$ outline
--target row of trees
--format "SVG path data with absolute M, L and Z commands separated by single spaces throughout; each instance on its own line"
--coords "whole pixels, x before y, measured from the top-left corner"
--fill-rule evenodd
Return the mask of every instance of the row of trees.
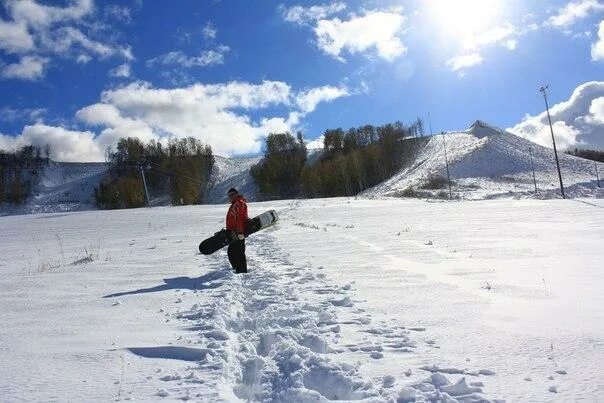
M 308 153 L 302 135 L 299 131 L 295 137 L 289 133 L 269 134 L 266 140 L 265 153 L 265 157 L 262 162 L 251 168 L 251 174 L 257 186 L 260 199 L 292 198 L 296 197 L 300 194 L 301 188 L 301 172 L 306 162 Z
M 30 145 L 26 145 L 13 152 L 0 150 L 0 203 L 23 204 L 32 192 L 39 179 L 39 174 L 42 168 L 50 162 L 50 146 L 47 145 L 44 149 L 37 146 Z
M 423 143 L 423 123 L 419 120 L 407 127 L 400 122 L 378 126 L 367 125 L 345 131 L 340 128 L 327 130 L 324 134 L 323 150 L 317 161 L 309 161 L 308 154 L 301 133 L 294 136 L 289 133 L 270 134 L 266 141 L 265 158 L 250 171 L 258 187 L 260 196 L 265 199 L 276 198 L 351 196 L 376 185 L 394 174 L 413 158 L 416 152 Z
M 178 139 L 171 139 L 166 146 L 154 140 L 146 144 L 136 138 L 124 138 L 119 140 L 116 150 L 108 149 L 106 155 L 109 165 L 109 171 L 95 190 L 95 197 L 98 208 L 125 208 L 140 207 L 146 204 L 144 187 L 141 169 L 144 173 L 148 189 L 151 196 L 169 195 L 172 204 L 179 205 L 200 203 L 207 187 L 214 162 L 211 147 L 192 137 Z
M 604 163 L 604 151 L 593 150 L 589 149 L 581 149 L 575 148 L 573 151 L 569 150 L 565 153 L 572 155 L 583 158 Z

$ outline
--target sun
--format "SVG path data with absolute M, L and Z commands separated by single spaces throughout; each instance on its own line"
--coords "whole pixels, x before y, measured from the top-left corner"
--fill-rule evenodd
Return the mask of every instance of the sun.
M 430 20 L 437 30 L 444 36 L 461 41 L 463 43 L 471 43 L 476 36 L 496 26 L 497 22 L 502 10 L 503 0 L 427 0 L 425 3 Z

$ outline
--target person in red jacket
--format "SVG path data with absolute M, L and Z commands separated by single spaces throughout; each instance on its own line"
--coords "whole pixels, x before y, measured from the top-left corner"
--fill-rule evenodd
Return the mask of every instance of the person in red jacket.
M 229 244 L 227 252 L 230 264 L 236 273 L 247 273 L 247 263 L 245 253 L 245 224 L 248 219 L 247 204 L 246 200 L 236 189 L 232 188 L 227 193 L 229 201 L 231 205 L 227 213 L 226 220 L 226 226 L 227 230 L 231 231 L 235 241 Z

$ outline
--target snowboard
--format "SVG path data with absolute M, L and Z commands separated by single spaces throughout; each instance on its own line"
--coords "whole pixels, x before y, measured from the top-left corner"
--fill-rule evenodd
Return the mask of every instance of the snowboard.
M 237 240 L 236 236 L 233 232 L 223 228 L 212 236 L 202 241 L 199 245 L 199 252 L 205 255 L 209 255 Z M 246 221 L 245 230 L 245 235 L 246 237 L 267 227 L 271 226 L 277 222 L 278 218 L 276 211 L 270 210 Z

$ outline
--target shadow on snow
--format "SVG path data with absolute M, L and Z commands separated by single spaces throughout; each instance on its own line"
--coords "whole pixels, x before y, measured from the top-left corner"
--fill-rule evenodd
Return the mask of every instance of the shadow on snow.
M 146 358 L 169 359 L 185 361 L 199 361 L 205 359 L 209 351 L 208 349 L 171 346 L 162 346 L 158 347 L 132 347 L 126 349 L 134 354 Z
M 168 278 L 164 279 L 164 284 L 149 288 L 144 288 L 130 291 L 120 292 L 103 296 L 103 298 L 109 298 L 118 297 L 126 295 L 141 294 L 166 291 L 169 290 L 184 290 L 182 289 L 194 290 L 213 289 L 221 286 L 223 282 L 216 282 L 216 280 L 222 279 L 227 275 L 228 271 L 224 270 L 218 270 L 206 274 L 197 278 L 184 277 Z

